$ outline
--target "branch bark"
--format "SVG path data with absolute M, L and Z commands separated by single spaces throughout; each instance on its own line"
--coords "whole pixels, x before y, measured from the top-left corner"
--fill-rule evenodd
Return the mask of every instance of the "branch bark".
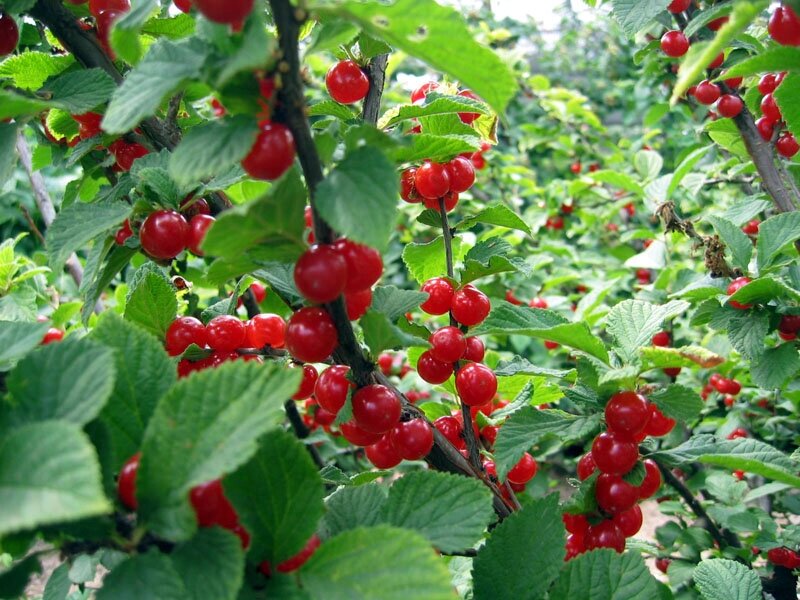
M 373 125 L 377 124 L 384 85 L 386 68 L 388 63 L 388 54 L 384 54 L 376 57 L 369 63 L 365 69 L 369 82 L 369 90 L 364 102 L 362 116 L 364 121 Z

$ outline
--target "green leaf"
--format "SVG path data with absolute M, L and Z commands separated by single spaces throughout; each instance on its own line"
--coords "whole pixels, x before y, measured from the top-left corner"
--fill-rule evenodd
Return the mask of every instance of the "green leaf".
M 800 74 L 796 73 L 789 73 L 775 91 L 774 96 L 782 115 L 782 119 L 785 123 L 790 132 L 796 136 L 800 136 L 800 102 L 798 102 L 798 94 L 800 94 Z
M 135 324 L 124 320 L 112 311 L 107 311 L 101 317 L 90 337 L 113 351 L 116 370 L 116 377 L 112 395 L 101 413 L 100 418 L 109 430 L 114 456 L 114 465 L 115 470 L 140 449 L 145 430 L 158 401 L 174 383 L 177 378 L 174 362 L 170 359 L 159 340 Z
M 139 33 L 143 25 L 159 6 L 157 0 L 134 0 L 131 5 L 131 9 L 114 21 L 110 34 L 110 42 L 113 49 L 120 58 L 131 64 L 137 64 L 142 58 L 142 47 L 139 37 Z
M 153 549 L 146 553 L 131 556 L 106 575 L 103 581 L 103 585 L 97 592 L 96 596 L 97 600 L 136 600 L 150 598 L 161 600 L 185 600 L 189 597 L 181 579 L 169 557 Z
M 72 54 L 57 56 L 42 52 L 26 51 L 20 54 L 6 57 L 0 65 L 0 78 L 10 78 L 13 82 L 14 86 L 20 89 L 28 91 L 39 89 L 47 79 L 61 73 L 76 62 Z
M 399 187 L 399 179 L 395 168 L 383 154 L 370 147 L 363 147 L 351 153 L 333 169 L 319 186 L 316 195 L 316 206 L 321 217 L 337 231 L 355 241 L 380 250 L 385 249 L 395 225 Z
M 191 128 L 172 153 L 169 165 L 169 174 L 179 185 L 187 185 L 219 175 L 238 163 L 248 154 L 256 139 L 258 131 L 257 123 L 252 119 L 241 115 L 237 115 L 232 117 L 213 121 Z
M 558 506 L 558 498 L 555 493 L 546 498 L 535 500 L 510 516 L 494 529 L 488 541 L 482 546 L 473 562 L 474 593 L 476 598 L 492 598 L 498 600 L 537 600 L 545 597 L 548 589 L 558 575 L 565 555 L 564 540 L 565 532 Z
M 200 529 L 192 539 L 176 547 L 170 556 L 173 566 L 180 577 L 186 590 L 185 600 L 235 600 L 242 584 L 245 564 L 244 555 L 240 540 L 235 534 L 217 527 Z
M 169 326 L 177 315 L 177 304 L 176 291 L 171 282 L 158 265 L 148 261 L 139 268 L 134 275 L 129 285 L 125 307 L 125 319 L 134 322 L 159 338 L 163 338 Z
M 771 265 L 784 247 L 800 238 L 800 212 L 781 213 L 767 219 L 760 224 L 757 245 L 757 262 L 760 272 Z
M 748 151 L 737 125 L 730 119 L 720 119 L 716 121 L 709 121 L 704 128 L 711 139 L 723 148 L 728 151 L 743 159 L 749 158 Z
M 31 578 L 34 574 L 38 574 L 42 572 L 42 566 L 39 558 L 35 552 L 11 565 L 8 569 L 4 569 L 0 574 L 0 592 L 3 598 L 22 598 L 29 597 L 25 592 Z
M 658 597 L 656 581 L 650 573 L 639 553 L 629 552 L 621 555 L 610 549 L 600 549 L 585 553 L 569 561 L 566 565 L 550 594 L 551 600 L 625 600 L 654 598 Z
M 772 202 L 756 197 L 750 197 L 735 203 L 722 213 L 719 213 L 719 216 L 728 220 L 741 227 L 742 226 L 772 206 Z
M 356 598 L 379 598 L 383 600 L 407 600 L 411 598 L 424 598 L 428 600 L 452 600 L 453 596 L 449 573 L 445 564 L 433 552 L 428 542 L 418 533 L 384 525 L 374 527 L 353 529 L 326 540 L 299 572 L 301 584 L 313 600 L 352 600 Z
M 478 480 L 452 474 L 429 471 L 416 471 L 407 474 L 392 485 L 387 501 L 383 508 L 384 519 L 388 524 L 417 531 L 430 541 L 441 552 L 463 551 L 477 543 L 493 518 L 492 499 L 489 489 Z
M 479 242 L 468 251 L 464 258 L 464 268 L 461 274 L 461 283 L 465 284 L 487 276 L 505 272 L 519 272 L 526 276 L 530 276 L 532 269 L 525 261 L 517 257 L 512 256 L 512 247 L 508 242 L 499 237 L 492 237 Z
M 427 243 L 411 243 L 406 245 L 402 254 L 403 261 L 412 277 L 421 284 L 431 278 L 440 276 L 447 272 L 444 239 L 440 236 Z M 459 238 L 454 238 L 452 247 L 454 256 L 454 260 L 458 260 L 461 250 L 461 246 Z
M 84 302 L 81 312 L 82 323 L 87 324 L 93 312 L 96 303 L 105 289 L 122 269 L 126 267 L 133 256 L 137 253 L 136 249 L 115 245 L 112 241 L 107 242 L 114 246 L 112 251 L 102 268 L 91 278 L 87 260 L 87 268 L 84 273 L 84 283 L 86 287 L 82 291 Z M 99 250 L 103 250 L 102 255 L 98 253 L 98 262 L 102 262 L 106 252 L 110 247 L 96 240 L 95 243 Z
M 195 373 L 179 381 L 160 401 L 147 427 L 142 447 L 142 459 L 137 479 L 140 520 L 149 524 L 152 531 L 168 540 L 179 541 L 188 539 L 196 529 L 195 517 L 188 500 L 188 493 L 192 487 L 230 473 L 246 462 L 257 451 L 257 439 L 279 423 L 283 416 L 283 401 L 296 392 L 301 372 L 274 365 L 234 362 L 213 369 Z
M 605 183 L 617 188 L 632 192 L 640 196 L 644 196 L 644 190 L 641 185 L 637 182 L 629 175 L 615 171 L 607 170 L 601 170 L 589 174 L 589 178 L 601 183 Z
M 382 510 L 387 498 L 384 488 L 376 484 L 353 486 L 348 485 L 339 489 L 326 499 L 326 511 L 323 522 L 325 528 L 331 537 L 351 529 L 374 526 L 383 523 Z M 349 485 L 349 480 L 345 477 Z
M 503 204 L 498 203 L 486 207 L 477 213 L 467 217 L 456 225 L 456 230 L 466 230 L 471 228 L 480 223 L 513 229 L 525 232 L 529 235 L 531 234 L 530 227 L 523 221 L 521 217 L 507 206 Z
M 531 363 L 525 358 L 518 356 L 514 356 L 511 361 L 501 360 L 494 369 L 495 375 L 499 377 L 508 377 L 520 374 L 562 378 L 568 377 L 575 372 L 574 369 L 555 369 L 543 367 Z
M 765 442 L 748 438 L 729 440 L 717 440 L 713 435 L 701 434 L 695 436 L 672 450 L 656 452 L 655 457 L 667 461 L 672 467 L 692 462 L 700 462 L 720 466 L 732 471 L 739 469 L 800 488 L 800 476 L 796 476 L 796 467 L 788 456 Z
M 734 348 L 747 359 L 752 359 L 762 353 L 764 349 L 764 340 L 769 330 L 769 318 L 767 312 L 762 310 L 749 310 L 747 311 L 738 311 L 730 316 L 728 323 L 728 337 Z
M 264 68 L 270 64 L 271 58 L 276 51 L 276 41 L 273 35 L 268 35 L 263 11 L 254 11 L 246 21 L 241 41 L 233 55 L 226 58 L 224 65 L 216 79 L 215 87 L 219 89 L 225 86 L 234 76 L 243 71 L 253 71 Z
M 324 512 L 324 489 L 322 479 L 304 445 L 288 432 L 277 430 L 269 433 L 261 440 L 259 450 L 252 459 L 226 478 L 224 486 L 227 495 L 236 509 L 242 523 L 252 537 L 252 545 L 249 552 L 256 561 L 267 560 L 272 564 L 276 564 L 297 554 L 316 530 L 318 523 Z
M 68 562 L 64 562 L 54 570 L 50 576 L 44 589 L 42 600 L 66 600 L 72 584 L 68 576 L 70 566 Z
M 68 72 L 49 82 L 38 92 L 49 98 L 52 104 L 73 114 L 82 114 L 108 101 L 116 88 L 116 84 L 106 72 L 99 68 L 94 68 Z
M 705 218 L 714 228 L 722 240 L 728 247 L 731 250 L 733 266 L 738 267 L 746 272 L 753 252 L 753 245 L 749 237 L 742 231 L 740 227 L 725 219 L 717 216 L 709 215 Z
M 75 251 L 81 248 L 100 235 L 120 225 L 130 214 L 132 209 L 129 204 L 119 201 L 102 201 L 91 204 L 87 204 L 80 202 L 73 203 L 61 211 L 46 232 L 46 238 L 50 267 L 55 271 L 60 271 L 68 257 Z
M 516 92 L 517 85 L 511 71 L 506 63 L 490 49 L 477 43 L 467 27 L 462 17 L 455 9 L 441 5 L 431 0 L 399 0 L 390 5 L 349 1 L 329 11 L 356 23 L 371 36 L 384 40 L 393 47 L 421 60 L 436 70 L 448 74 L 486 101 L 498 113 L 503 113 L 506 106 Z
M 710 22 L 720 17 L 729 15 L 732 7 L 732 2 L 722 2 L 720 4 L 696 11 L 691 15 L 691 19 L 683 31 L 687 37 L 692 37 Z
M 429 133 L 420 133 L 412 136 L 410 145 L 401 146 L 388 153 L 395 163 L 403 163 L 420 161 L 426 159 L 441 162 L 448 161 L 459 154 L 467 152 L 476 152 L 480 147 L 480 140 L 477 136 L 457 135 L 437 135 Z
M 394 321 L 407 313 L 416 309 L 427 299 L 428 293 L 410 290 L 403 290 L 393 286 L 379 286 L 374 289 L 373 300 L 371 306 L 372 310 L 385 315 L 390 321 Z
M 733 77 L 747 76 L 774 71 L 793 71 L 800 70 L 800 49 L 795 47 L 775 45 L 757 54 L 739 62 L 726 70 L 718 79 L 725 79 Z
M 503 481 L 508 472 L 521 458 L 525 452 L 544 439 L 554 437 L 564 444 L 585 438 L 597 430 L 601 421 L 599 415 L 577 416 L 558 410 L 539 410 L 531 406 L 525 406 L 510 416 L 499 430 L 495 444 L 495 460 L 498 477 Z
M 704 559 L 695 569 L 692 577 L 704 600 L 761 600 L 763 591 L 761 581 L 757 573 L 745 565 L 735 561 L 726 559 Z
M 658 407 L 666 416 L 683 422 L 687 422 L 697 417 L 704 407 L 704 403 L 702 399 L 696 391 L 688 387 L 677 384 L 671 384 L 665 388 L 649 395 L 648 399 Z
M 587 325 L 582 322 L 571 323 L 556 313 L 549 310 L 515 306 L 506 302 L 496 303 L 487 319 L 471 333 L 475 335 L 516 334 L 550 340 L 580 350 L 598 358 L 607 363 L 608 353 L 602 341 L 592 333 Z
M 103 493 L 97 456 L 87 436 L 75 425 L 64 422 L 50 421 L 23 425 L 7 432 L 0 439 L 0 535 L 41 526 L 105 514 L 112 510 Z
M 353 121 L 358 118 L 358 114 L 351 108 L 347 106 L 331 100 L 325 100 L 309 106 L 308 112 L 309 116 L 329 116 L 334 117 L 342 121 L 347 122 Z
M 800 299 L 800 292 L 788 286 L 781 281 L 770 277 L 763 277 L 753 281 L 741 288 L 727 299 L 728 304 L 733 300 L 743 304 L 765 304 L 775 299 L 784 298 L 796 301 Z M 733 314 L 740 315 L 755 314 L 755 311 L 741 311 Z
M 682 314 L 690 307 L 688 302 L 675 300 L 663 305 L 659 306 L 640 300 L 625 300 L 612 308 L 607 317 L 606 329 L 614 338 L 622 356 L 628 360 L 634 359 L 640 348 L 650 344 L 654 334 L 660 331 L 665 320 Z
M 127 74 L 122 84 L 115 91 L 101 124 L 104 131 L 110 134 L 121 134 L 130 131 L 145 118 L 154 114 L 165 97 L 180 87 L 185 80 L 197 77 L 205 58 L 205 47 L 196 39 L 177 42 L 161 39 L 152 45 L 142 61 Z
M 23 357 L 38 346 L 48 329 L 48 325 L 44 323 L 12 322 L 8 321 L 0 321 L 0 367 L 7 366 L 9 362 L 17 360 Z
M 434 92 L 427 95 L 423 103 L 398 105 L 387 111 L 379 120 L 377 125 L 378 129 L 385 129 L 405 120 L 443 114 L 455 114 L 461 112 L 476 113 L 487 115 L 491 112 L 484 103 L 467 97 L 455 95 L 446 95 Z
M 44 101 L 26 96 L 4 89 L 0 89 L 0 119 L 4 120 L 6 119 L 37 114 L 49 108 L 49 104 Z
M 8 377 L 7 385 L 13 399 L 10 410 L 6 416 L 15 424 L 60 420 L 80 425 L 84 425 L 94 419 L 108 400 L 114 386 L 115 372 L 112 353 L 106 348 L 95 342 L 70 336 L 63 341 L 42 346 L 20 361 Z
M 794 343 L 788 343 L 764 350 L 751 361 L 751 375 L 755 384 L 765 389 L 774 389 L 782 387 L 786 381 L 800 370 L 800 357 Z
M 12 123 L 0 123 L 0 186 L 4 186 L 7 181 L 13 174 L 18 161 L 18 156 L 16 148 L 17 134 L 17 125 Z M 39 146 L 36 148 L 44 148 L 47 146 Z
M 712 368 L 725 362 L 725 358 L 699 346 L 686 346 L 678 348 L 652 346 L 640 348 L 640 354 L 643 359 L 643 370 L 654 368 L 687 367 L 691 368 L 699 366 L 703 368 Z
M 628 37 L 632 37 L 648 24 L 654 19 L 665 11 L 670 0 L 612 0 L 613 15 L 620 24 Z
M 373 356 L 377 356 L 384 350 L 405 348 L 411 346 L 428 346 L 427 340 L 405 332 L 389 320 L 386 315 L 370 309 L 359 321 L 364 335 L 364 339 Z

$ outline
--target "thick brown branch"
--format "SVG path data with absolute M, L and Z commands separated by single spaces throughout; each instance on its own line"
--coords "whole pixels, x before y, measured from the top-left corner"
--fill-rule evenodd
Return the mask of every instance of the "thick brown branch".
M 388 61 L 388 54 L 383 54 L 372 59 L 365 69 L 367 75 L 370 83 L 369 91 L 364 101 L 362 116 L 364 121 L 373 125 L 377 124 L 384 85 L 385 73 Z

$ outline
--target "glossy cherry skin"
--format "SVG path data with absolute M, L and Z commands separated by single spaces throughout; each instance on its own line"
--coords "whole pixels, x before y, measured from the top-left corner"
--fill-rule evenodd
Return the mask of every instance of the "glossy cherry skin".
M 776 142 L 776 151 L 782 156 L 786 158 L 793 158 L 800 150 L 800 145 L 792 133 L 787 132 L 780 136 Z
M 445 363 L 453 363 L 459 360 L 465 353 L 467 349 L 467 343 L 464 335 L 458 327 L 447 326 L 439 329 L 430 335 L 429 340 L 431 347 L 430 351 L 434 358 Z
M 785 5 L 777 8 L 771 16 L 768 25 L 768 30 L 771 37 L 777 42 L 782 45 L 793 46 L 800 46 L 800 18 L 791 7 Z
M 767 73 L 761 77 L 759 81 L 757 86 L 759 91 L 762 95 L 766 95 L 774 92 L 777 87 L 776 74 L 772 73 Z
M 696 99 L 702 104 L 707 105 L 711 105 L 719 99 L 721 95 L 721 91 L 718 85 L 705 80 L 698 84 L 694 94 Z
M 302 368 L 303 374 L 300 385 L 296 393 L 291 398 L 295 400 L 302 400 L 310 397 L 314 393 L 315 385 L 318 380 L 318 370 L 312 365 L 303 365 Z
M 332 66 L 327 73 L 325 79 L 328 92 L 331 97 L 336 101 L 342 104 L 350 104 L 355 103 L 363 99 L 367 94 L 369 90 L 369 79 L 359 66 L 355 62 L 348 60 L 337 62 Z
M 450 311 L 454 294 L 454 288 L 451 282 L 444 278 L 434 278 L 425 282 L 422 287 L 421 291 L 429 294 L 428 299 L 423 302 L 420 307 L 426 313 L 432 315 L 443 315 Z
M 772 94 L 771 93 L 764 96 L 761 101 L 760 106 L 763 116 L 773 123 L 779 122 L 782 118 L 781 112 Z
M 597 466 L 594 461 L 591 451 L 583 455 L 577 463 L 577 472 L 578 478 L 582 481 L 588 478 L 597 470 Z
M 307 562 L 316 551 L 321 544 L 320 539 L 315 533 L 307 542 L 303 549 L 294 556 L 278 564 L 277 570 L 282 573 L 290 573 L 297 570 Z M 259 564 L 259 571 L 267 577 L 271 577 L 272 573 L 271 566 L 268 561 L 264 561 Z
M 189 316 L 184 316 L 176 319 L 171 323 L 167 330 L 165 338 L 165 346 L 167 351 L 170 356 L 177 356 L 181 354 L 193 343 L 201 348 L 205 347 L 207 341 L 206 328 L 201 321 L 196 318 Z
M 123 224 L 120 228 L 115 234 L 115 243 L 118 245 L 124 245 L 125 241 L 131 237 L 132 237 L 133 233 L 128 219 L 126 219 Z
M 658 467 L 654 461 L 650 459 L 645 459 L 643 462 L 645 469 L 645 477 L 642 483 L 638 488 L 639 499 L 642 500 L 652 497 L 658 490 L 662 483 L 662 476 Z
M 675 58 L 685 55 L 689 48 L 690 44 L 688 39 L 683 32 L 675 30 L 666 32 L 661 39 L 661 49 L 667 56 Z
M 482 362 L 485 356 L 485 346 L 480 337 L 472 336 L 466 338 L 466 350 L 462 358 L 469 361 L 476 362 Z
M 262 348 L 268 345 L 273 348 L 280 348 L 284 345 L 285 339 L 286 324 L 283 318 L 276 314 L 265 313 L 256 315 L 248 320 L 246 324 L 247 346 L 253 348 Z
M 89 0 L 88 5 L 90 14 L 96 18 L 102 12 L 111 10 L 123 13 L 130 10 L 130 4 L 128 0 Z
M 14 51 L 19 41 L 19 31 L 16 23 L 12 16 L 8 14 L 2 14 L 0 17 L 0 56 L 8 55 Z
M 626 538 L 632 537 L 638 533 L 641 528 L 643 521 L 643 516 L 639 505 L 634 505 L 628 510 L 615 514 L 612 520 Z
M 459 156 L 454 159 L 445 165 L 446 170 L 448 174 L 450 185 L 450 190 L 457 193 L 461 193 L 466 191 L 471 188 L 475 181 L 475 170 L 471 161 L 463 157 Z
M 123 465 L 118 476 L 117 485 L 118 496 L 123 505 L 132 510 L 136 510 L 138 506 L 136 495 L 136 482 L 141 453 L 136 453 Z
M 461 368 L 456 375 L 455 381 L 457 390 L 460 398 L 463 403 L 469 406 L 482 406 L 490 402 L 497 392 L 497 379 L 493 371 L 488 367 L 480 363 L 468 363 Z
M 201 249 L 202 242 L 204 241 L 208 229 L 212 226 L 215 221 L 214 217 L 202 214 L 198 214 L 189 220 L 189 233 L 187 246 L 190 252 L 197 256 L 203 256 L 204 253 Z
M 596 437 L 592 445 L 592 457 L 599 470 L 604 473 L 615 475 L 624 475 L 632 469 L 638 459 L 638 447 L 634 442 L 610 432 L 603 432 Z
M 239 348 L 245 347 L 247 340 L 246 327 L 245 323 L 235 316 L 231 315 L 220 315 L 210 320 L 206 327 L 206 340 L 208 345 L 213 349 L 219 352 L 231 352 Z
M 378 384 L 374 384 L 358 389 L 352 398 L 353 416 L 357 425 L 368 432 L 375 433 L 387 433 L 398 421 L 401 414 L 401 403 L 395 392 L 388 387 Z
M 421 202 L 422 198 L 416 193 L 415 184 L 416 168 L 410 168 L 403 171 L 400 178 L 401 188 L 400 194 L 402 199 L 408 203 L 413 204 Z
M 195 512 L 199 527 L 210 527 L 216 525 L 231 530 L 238 525 L 238 517 L 235 510 L 226 497 L 220 480 L 213 480 L 194 487 L 190 492 L 189 498 Z
M 584 514 L 576 514 L 562 513 L 562 520 L 565 526 L 567 532 L 575 534 L 584 534 L 588 531 L 589 525 L 588 520 Z
M 671 432 L 676 425 L 676 421 L 664 415 L 655 404 L 651 404 L 649 409 L 650 411 L 650 417 L 644 431 L 647 436 L 659 437 L 664 436 Z
M 730 94 L 726 94 L 720 98 L 717 105 L 717 109 L 720 115 L 727 118 L 733 118 L 739 115 L 743 109 L 744 105 L 742 99 L 737 96 Z
M 430 162 L 426 162 L 417 169 L 415 176 L 415 189 L 420 196 L 431 199 L 437 199 L 444 196 L 450 189 L 450 180 L 448 172 L 444 164 Z
M 688 9 L 691 4 L 691 0 L 674 0 L 668 5 L 667 10 L 670 12 L 675 14 L 680 13 Z
M 614 394 L 605 407 L 605 418 L 608 429 L 615 433 L 632 438 L 636 436 L 644 430 L 650 418 L 650 408 L 646 399 L 637 393 L 630 391 L 626 391 Z
M 463 437 L 463 429 L 460 421 L 456 418 L 452 416 L 443 416 L 438 418 L 434 422 L 434 427 L 452 444 L 458 449 L 462 449 L 467 446 Z
M 346 311 L 349 321 L 356 321 L 365 315 L 372 303 L 373 293 L 371 289 L 368 288 L 363 290 L 355 292 L 346 292 L 344 296 Z
M 454 371 L 453 364 L 440 361 L 435 358 L 430 351 L 426 351 L 420 357 L 418 361 L 417 368 L 418 373 L 421 378 L 428 383 L 435 385 L 441 384 L 448 380 Z
M 314 390 L 314 394 L 320 406 L 331 412 L 336 413 L 343 407 L 346 401 L 348 392 L 355 386 L 347 377 L 350 369 L 347 365 L 333 365 L 321 373 L 318 378 Z
M 294 268 L 294 282 L 301 295 L 312 302 L 321 304 L 335 300 L 344 290 L 348 274 L 347 263 L 340 253 L 331 245 L 318 244 L 312 247 L 301 255 Z
M 217 23 L 237 26 L 241 24 L 251 12 L 254 4 L 253 0 L 194 0 L 195 5 L 201 14 L 210 20 Z
M 417 418 L 404 422 L 400 422 L 394 425 L 389 433 L 390 440 L 400 456 L 405 460 L 419 460 L 425 457 L 431 451 L 434 441 L 433 432 L 429 423 L 424 418 Z
M 44 335 L 40 343 L 42 345 L 46 345 L 54 342 L 61 341 L 64 337 L 64 331 L 56 328 L 51 327 Z
M 775 123 L 766 117 L 763 116 L 756 120 L 755 124 L 761 138 L 765 141 L 770 141 L 774 134 L 775 127 Z
M 372 445 L 366 447 L 365 452 L 367 458 L 377 469 L 390 469 L 396 466 L 403 460 L 391 442 L 390 436 L 386 433 L 379 441 Z
M 378 434 L 366 431 L 358 425 L 354 420 L 340 424 L 340 429 L 343 436 L 352 444 L 361 447 L 366 447 L 377 443 L 385 436 L 382 434 Z
M 252 178 L 266 180 L 276 180 L 292 166 L 296 152 L 295 143 L 291 132 L 284 124 L 267 122 L 262 124 L 257 138 L 249 153 L 242 162 L 242 167 Z M 226 2 L 229 0 L 220 0 Z
M 730 283 L 727 289 L 727 293 L 729 296 L 735 294 L 740 289 L 751 283 L 751 279 L 747 277 L 739 277 Z M 741 303 L 737 301 L 730 300 L 728 303 L 735 308 L 741 310 L 745 310 L 751 308 L 752 304 Z
M 323 308 L 301 308 L 290 319 L 287 327 L 285 339 L 285 346 L 292 356 L 301 362 L 322 362 L 332 353 L 338 343 L 338 333 L 332 319 Z
M 150 153 L 143 145 L 136 143 L 128 144 L 120 139 L 109 147 L 116 159 L 116 166 L 123 171 L 130 171 L 133 165 L 134 161 Z
M 491 309 L 491 305 L 487 296 L 471 285 L 467 285 L 454 293 L 452 301 L 451 310 L 453 317 L 460 323 L 467 326 L 472 326 L 477 325 L 484 321 Z
M 776 565 L 784 567 L 792 570 L 800 568 L 800 556 L 797 552 L 786 547 L 771 548 L 767 553 L 767 557 L 768 561 Z
M 73 115 L 73 119 L 78 122 L 79 128 L 79 137 L 83 140 L 102 134 L 101 123 L 103 116 L 102 114 L 93 112 L 88 112 L 78 115 Z
M 652 345 L 659 347 L 669 347 L 671 342 L 671 338 L 669 332 L 662 331 L 655 334 L 652 339 Z
M 634 506 L 639 501 L 639 492 L 638 488 L 628 483 L 618 475 L 611 475 L 604 473 L 598 477 L 596 484 L 595 494 L 598 506 L 607 513 L 611 514 L 615 514 L 623 512 Z
M 535 459 L 527 452 L 522 455 L 522 458 L 508 471 L 507 478 L 509 482 L 523 485 L 529 482 L 535 476 L 538 469 L 538 465 Z
M 153 258 L 165 260 L 174 258 L 186 248 L 189 238 L 189 227 L 184 217 L 177 212 L 169 210 L 157 210 L 150 214 L 143 223 L 140 229 L 140 242 L 143 250 Z
M 383 262 L 380 252 L 370 247 L 343 238 L 334 244 L 334 249 L 345 261 L 347 269 L 345 292 L 359 292 L 370 288 L 380 280 L 383 270 Z
M 174 5 L 183 13 L 189 13 L 193 5 L 193 0 L 173 0 Z
M 437 90 L 440 85 L 436 82 L 426 82 L 413 91 L 410 97 L 412 103 L 416 103 L 421 100 L 425 98 L 429 92 Z
M 625 549 L 625 537 L 614 522 L 610 520 L 605 520 L 598 524 L 591 526 L 585 537 L 586 546 L 588 550 L 600 548 L 610 548 L 619 553 L 623 553 Z

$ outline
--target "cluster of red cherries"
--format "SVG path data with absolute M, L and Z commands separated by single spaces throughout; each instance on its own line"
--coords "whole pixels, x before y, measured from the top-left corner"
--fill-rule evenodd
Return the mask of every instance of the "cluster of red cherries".
M 785 158 L 793 158 L 800 150 L 800 145 L 793 134 L 785 130 L 785 126 L 781 112 L 774 98 L 774 93 L 784 80 L 786 72 L 776 73 L 767 73 L 761 77 L 758 84 L 758 90 L 763 96 L 760 104 L 762 115 L 756 122 L 756 126 L 760 135 L 764 141 L 771 142 L 778 132 L 778 136 L 775 142 L 775 146 L 778 153 Z
M 668 434 L 677 423 L 663 414 L 655 404 L 649 403 L 645 397 L 632 391 L 623 391 L 612 396 L 605 408 L 605 421 L 607 430 L 599 434 L 594 440 L 590 451 L 579 460 L 577 470 L 579 479 L 583 481 L 599 470 L 594 490 L 598 511 L 587 514 L 564 514 L 563 518 L 569 535 L 566 544 L 568 560 L 588 550 L 599 548 L 611 548 L 621 553 L 625 548 L 625 539 L 636 534 L 642 526 L 642 513 L 638 505 L 639 501 L 652 497 L 661 486 L 662 478 L 657 464 L 648 458 L 643 461 L 645 476 L 637 487 L 624 479 L 636 466 L 640 458 L 638 444 L 648 436 L 660 437 Z

